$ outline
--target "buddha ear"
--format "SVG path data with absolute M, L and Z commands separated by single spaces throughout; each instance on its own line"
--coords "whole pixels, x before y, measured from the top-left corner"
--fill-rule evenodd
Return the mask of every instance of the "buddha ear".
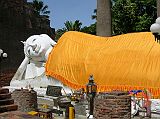
M 26 43 L 25 41 L 21 41 L 21 43 L 23 43 L 25 47 Z

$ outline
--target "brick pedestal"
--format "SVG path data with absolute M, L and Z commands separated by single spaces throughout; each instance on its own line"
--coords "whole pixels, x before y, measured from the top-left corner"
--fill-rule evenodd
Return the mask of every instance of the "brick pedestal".
M 18 106 L 18 110 L 23 112 L 36 111 L 38 106 L 37 101 L 37 94 L 34 90 L 30 90 L 30 91 L 27 89 L 15 89 L 17 90 L 13 91 L 12 96 L 15 102 L 15 104 L 19 105 Z
M 107 93 L 103 93 L 99 94 L 95 97 L 94 106 L 94 118 L 97 119 L 131 119 L 131 97 L 127 95 L 129 94 L 125 92 L 115 91 L 113 92 Z
M 9 93 L 9 89 L 5 88 L 0 88 L 0 113 L 6 112 L 9 111 L 13 111 L 17 110 L 18 106 L 14 104 L 14 101 L 11 97 L 11 93 Z

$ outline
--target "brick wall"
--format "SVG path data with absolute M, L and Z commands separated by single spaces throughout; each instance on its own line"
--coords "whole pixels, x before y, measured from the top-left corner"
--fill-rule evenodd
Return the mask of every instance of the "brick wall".
M 131 97 L 127 95 L 129 94 L 125 92 L 115 91 L 113 92 L 107 93 L 103 93 L 99 94 L 95 97 L 94 106 L 94 115 L 95 119 L 114 119 L 112 118 L 117 119 L 131 119 Z
M 13 90 L 12 97 L 14 100 L 16 105 L 17 103 L 18 107 L 18 110 L 24 112 L 32 111 L 37 110 L 38 106 L 37 101 L 37 94 L 34 90 L 30 90 L 30 91 L 27 89 L 16 89 L 14 92 Z
M 10 84 L 10 82 L 15 73 L 14 69 L 13 71 L 11 70 L 12 71 L 0 72 L 0 87 L 7 86 L 11 85 Z

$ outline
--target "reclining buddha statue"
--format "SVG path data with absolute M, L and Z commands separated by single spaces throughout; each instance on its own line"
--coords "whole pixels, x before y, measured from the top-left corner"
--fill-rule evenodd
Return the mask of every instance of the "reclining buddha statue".
M 154 37 L 151 32 L 145 32 L 124 34 L 111 37 L 102 37 L 96 36 L 74 31 L 64 33 L 56 44 L 48 35 L 44 34 L 38 35 L 34 35 L 28 38 L 24 44 L 24 50 L 25 58 L 16 73 L 11 82 L 11 86 L 22 86 L 30 85 L 35 87 L 40 86 L 42 87 L 50 84 L 63 86 L 69 89 L 76 89 L 85 88 L 88 81 L 89 75 L 92 74 L 98 87 L 99 92 L 115 90 L 122 90 L 126 91 L 131 90 L 139 90 L 148 89 L 151 93 L 153 97 L 158 98 L 160 95 L 160 46 L 156 41 L 155 43 Z

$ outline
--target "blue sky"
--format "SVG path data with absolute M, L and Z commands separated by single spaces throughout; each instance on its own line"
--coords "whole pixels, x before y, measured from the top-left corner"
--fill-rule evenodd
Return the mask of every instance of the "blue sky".
M 50 12 L 51 10 L 50 17 L 51 23 L 51 27 L 55 28 L 56 30 L 64 27 L 64 22 L 68 20 L 69 21 L 81 20 L 79 21 L 82 22 L 82 27 L 84 26 L 88 26 L 96 21 L 91 19 L 91 15 L 92 15 L 94 10 L 96 7 L 96 0 L 41 0 L 47 5 L 48 5 Z M 33 0 L 29 0 L 27 1 L 31 1 Z

